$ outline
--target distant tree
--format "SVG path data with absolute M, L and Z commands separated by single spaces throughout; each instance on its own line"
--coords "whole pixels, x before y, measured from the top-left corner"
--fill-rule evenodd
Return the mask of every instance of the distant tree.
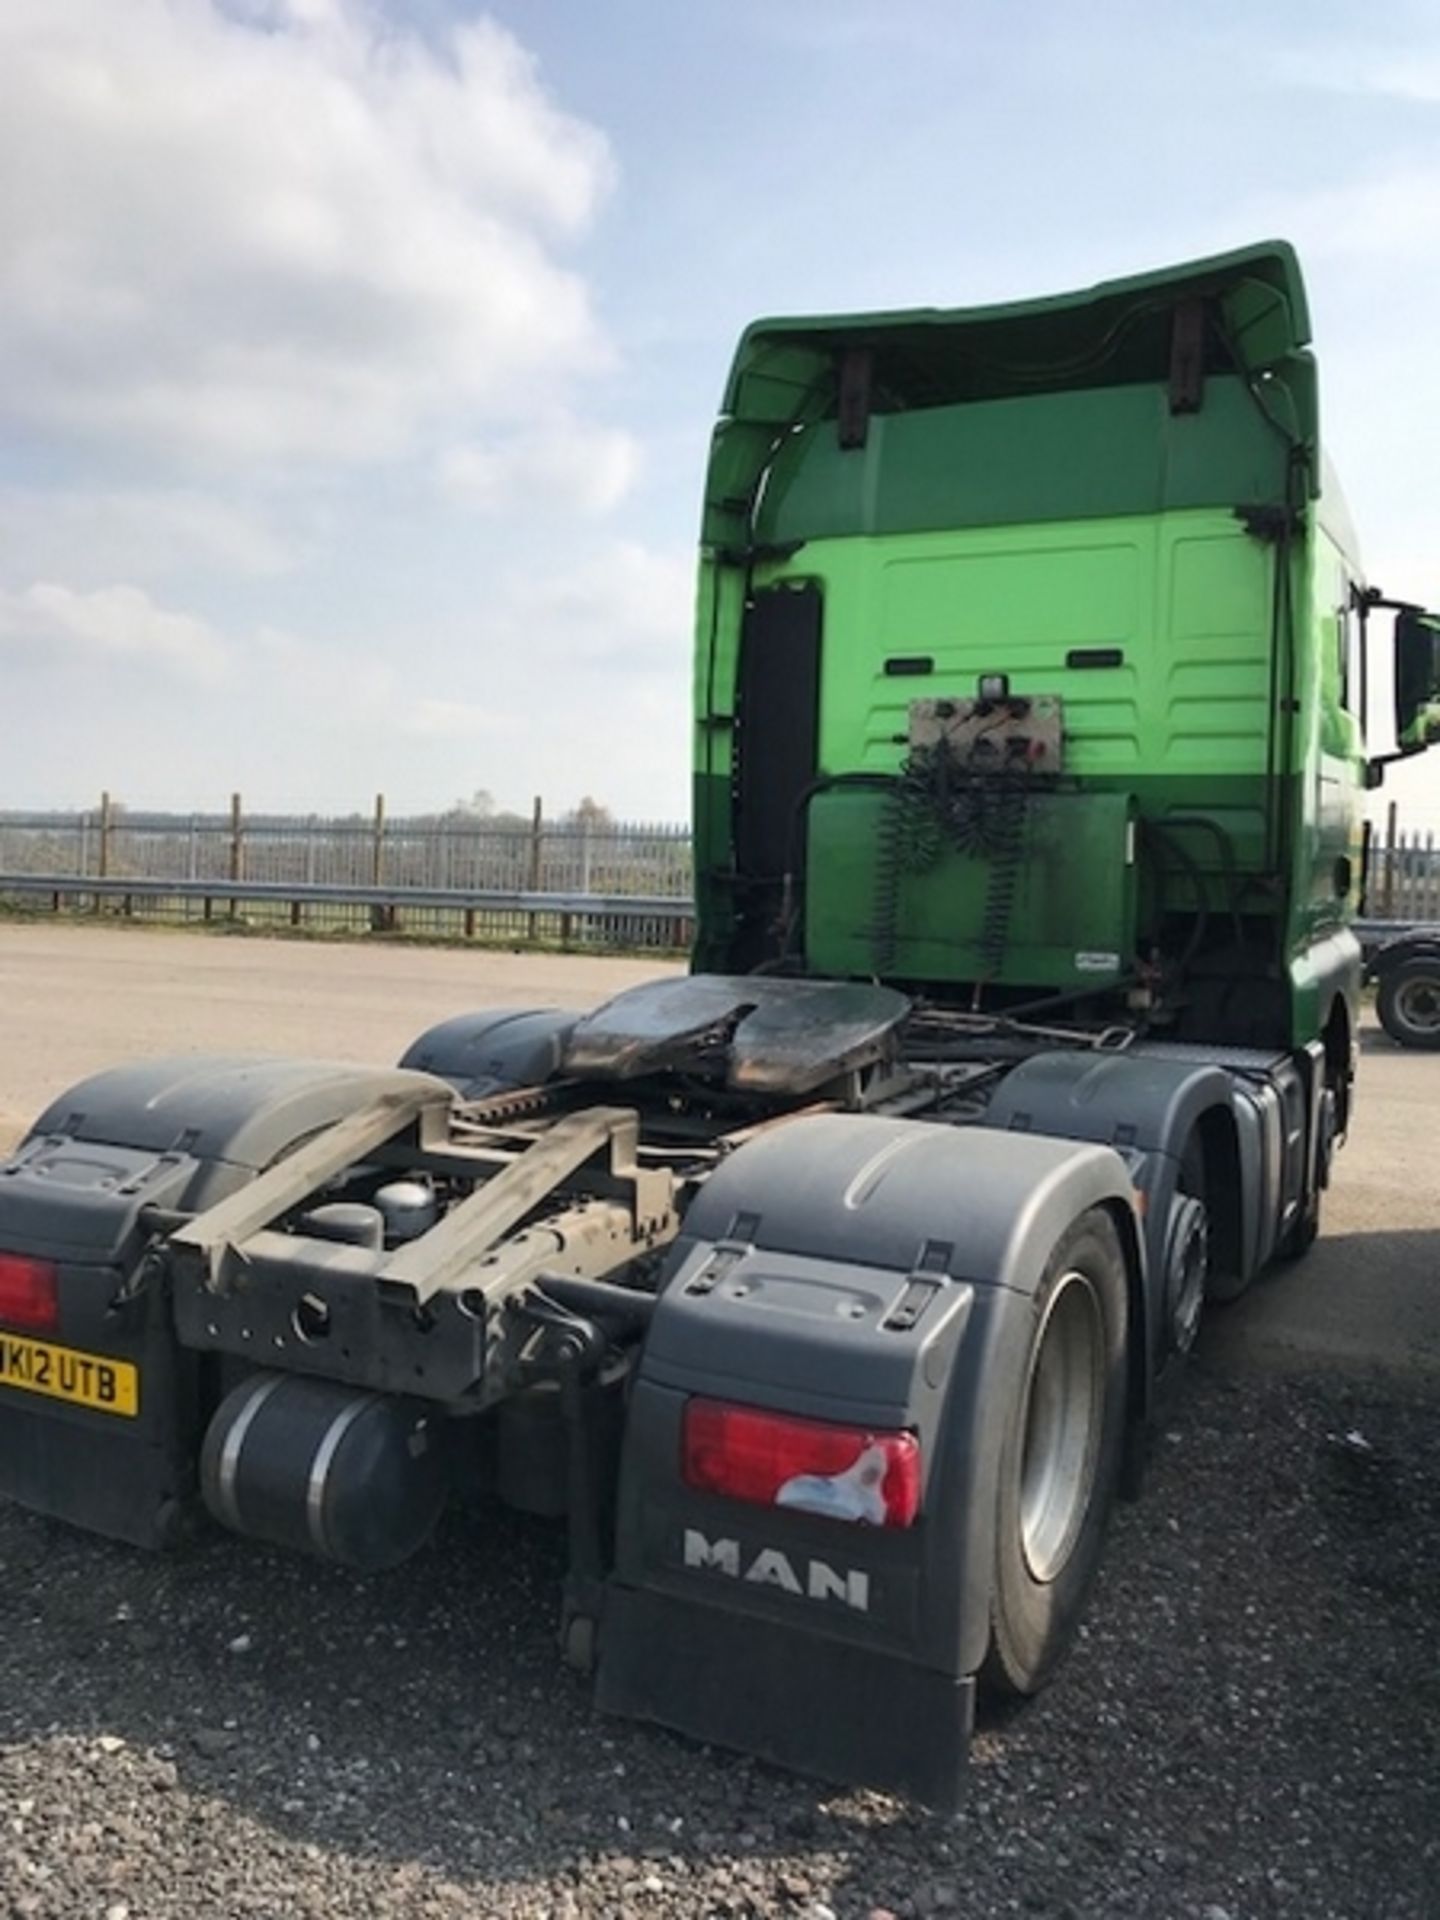
M 482 788 L 474 791 L 468 800 L 457 800 L 451 810 L 452 814 L 478 819 L 489 819 L 495 815 L 496 809 L 494 798 L 490 791 Z
M 565 823 L 591 829 L 608 828 L 614 824 L 610 810 L 587 794 L 572 811 L 565 816 Z

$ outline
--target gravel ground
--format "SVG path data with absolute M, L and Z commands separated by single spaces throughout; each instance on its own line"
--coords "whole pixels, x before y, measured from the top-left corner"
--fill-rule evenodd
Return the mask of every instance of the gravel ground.
M 561 1547 L 552 1532 L 499 1514 L 470 1516 L 410 1567 L 368 1583 L 212 1534 L 169 1561 L 99 1543 L 9 1509 L 0 1512 L 0 1913 L 42 1920 L 285 1917 L 680 1915 L 1031 1915 L 1421 1920 L 1440 1913 L 1439 1511 L 1433 1398 L 1331 1379 L 1237 1381 L 1197 1366 L 1170 1420 L 1145 1501 L 1120 1511 L 1090 1630 L 1047 1697 L 978 1737 L 968 1810 L 945 1822 L 877 1794 L 832 1794 L 748 1762 L 597 1716 L 551 1644 Z
M 211 1533 L 176 1560 L 149 1559 L 0 1507 L 0 1920 L 348 1920 L 504 1920 L 504 1916 L 838 1916 L 1132 1916 L 1137 1920 L 1440 1920 L 1440 1193 L 1435 1184 L 1436 1062 L 1367 1036 L 1360 1115 L 1316 1251 L 1215 1320 L 1169 1422 L 1146 1499 L 1120 1511 L 1087 1636 L 1047 1696 L 977 1739 L 968 1810 L 946 1823 L 877 1795 L 836 1794 L 660 1733 L 600 1719 L 552 1646 L 563 1548 L 553 1533 L 501 1513 L 458 1520 L 435 1549 L 396 1574 L 366 1583 Z M 662 969 L 643 963 L 352 947 L 325 949 L 86 929 L 0 927 L 0 1145 L 68 1081 L 126 1054 L 231 1047 L 388 1059 L 422 1026 L 470 1004 L 584 1004 Z

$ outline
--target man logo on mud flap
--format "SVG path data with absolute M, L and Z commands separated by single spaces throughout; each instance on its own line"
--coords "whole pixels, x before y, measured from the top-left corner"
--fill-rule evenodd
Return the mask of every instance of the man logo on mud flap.
M 869 1612 L 871 1583 L 867 1571 L 855 1569 L 836 1570 L 827 1563 L 812 1558 L 804 1564 L 803 1577 L 785 1553 L 775 1548 L 762 1548 L 751 1556 L 743 1556 L 738 1540 L 726 1538 L 711 1541 L 697 1529 L 685 1529 L 683 1559 L 686 1569 L 713 1572 L 754 1585 L 773 1587 L 791 1595 L 822 1602 L 837 1601 L 859 1612 Z

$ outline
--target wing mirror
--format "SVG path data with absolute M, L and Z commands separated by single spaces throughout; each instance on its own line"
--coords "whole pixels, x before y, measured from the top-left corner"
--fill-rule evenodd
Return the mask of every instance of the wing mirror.
M 1396 614 L 1394 630 L 1394 676 L 1396 741 L 1402 752 L 1414 752 L 1440 740 L 1440 615 L 1409 608 Z

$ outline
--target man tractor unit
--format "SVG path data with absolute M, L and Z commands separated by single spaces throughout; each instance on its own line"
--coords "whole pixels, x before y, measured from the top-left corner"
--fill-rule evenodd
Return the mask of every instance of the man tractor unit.
M 989 308 L 762 321 L 742 337 L 714 437 L 704 497 L 695 683 L 696 939 L 692 972 L 627 991 L 588 1015 L 491 1010 L 422 1034 L 394 1070 L 226 1057 L 148 1061 L 104 1072 L 56 1098 L 0 1173 L 0 1492 L 40 1512 L 146 1547 L 183 1539 L 189 1515 L 360 1568 L 388 1567 L 421 1546 L 450 1495 L 476 1487 L 567 1528 L 562 1645 L 594 1674 L 599 1706 L 826 1777 L 956 1802 L 977 1698 L 1040 1689 L 1077 1628 L 1116 1491 L 1137 1482 L 1149 1428 L 1212 1300 L 1308 1248 L 1350 1109 L 1362 953 L 1349 923 L 1361 876 L 1367 622 L 1393 607 L 1398 753 L 1424 742 L 1440 675 L 1435 629 L 1363 586 L 1353 536 L 1322 453 L 1305 292 L 1291 249 L 1277 242 L 1060 297 Z

